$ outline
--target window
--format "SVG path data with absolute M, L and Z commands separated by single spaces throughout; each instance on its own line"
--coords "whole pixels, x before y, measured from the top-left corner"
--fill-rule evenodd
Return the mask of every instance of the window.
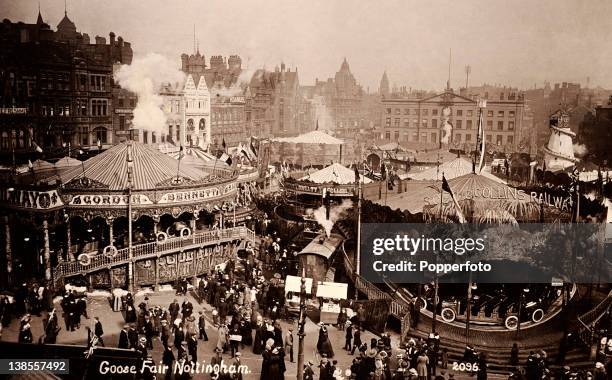
M 118 101 L 118 107 L 124 107 L 124 100 L 123 98 L 119 98 Z
M 391 139 L 391 135 L 390 131 L 386 131 L 385 134 L 385 138 L 386 140 L 390 140 Z
M 502 145 L 503 137 L 502 135 L 497 135 L 496 138 L 496 144 L 498 145 Z
M 107 79 L 105 75 L 97 75 L 93 74 L 91 75 L 90 76 L 90 91 L 105 91 L 106 89 L 106 83 Z
M 149 132 L 145 130 L 144 132 L 143 130 L 143 143 L 147 144 L 148 142 L 148 134 Z
M 437 134 L 436 132 L 432 132 L 431 135 L 431 142 L 433 143 L 437 142 Z
M 515 116 L 515 111 L 509 111 L 509 112 L 508 116 L 512 118 L 516 117 Z
M 402 119 L 398 118 L 395 118 L 394 122 L 394 126 L 397 127 L 401 126 L 400 125 L 400 120 Z
M 413 109 L 413 115 L 418 115 L 419 111 L 418 109 Z
M 96 143 L 99 142 L 102 144 L 106 144 L 107 142 L 107 132 L 106 128 L 99 127 L 94 130 L 95 137 L 96 139 Z
M 438 128 L 438 120 L 436 119 L 432 119 L 431 122 L 431 127 L 434 128 Z
M 471 110 L 467 110 L 467 117 L 472 117 L 473 115 L 473 111 Z
M 401 113 L 401 110 L 398 108 L 395 109 L 395 114 L 398 115 L 402 114 Z
M 463 116 L 463 110 L 460 110 L 460 109 L 456 111 L 456 115 L 459 116 Z
M 387 119 L 386 117 L 386 121 L 385 125 L 388 127 L 392 126 L 391 125 L 391 119 L 389 116 Z
M 425 132 L 421 133 L 421 140 L 422 142 L 426 142 L 427 140 L 427 134 L 428 133 Z
M 409 108 L 405 108 L 404 111 L 404 115 L 408 115 L 410 114 L 410 110 Z
M 455 137 L 454 141 L 457 142 L 461 142 L 461 136 L 462 138 L 461 134 L 457 133 L 456 135 L 455 133 Z
M 494 112 L 491 110 L 490 109 L 487 113 L 487 117 L 492 117 L 494 116 Z
M 428 114 L 428 109 L 423 109 L 422 111 L 422 115 L 425 116 L 429 115 Z
M 457 129 L 461 129 L 462 127 L 462 120 L 456 120 L 456 127 Z
M 91 102 L 91 116 L 107 116 L 108 108 L 108 100 L 106 99 L 92 99 Z
M 121 115 L 120 117 L 119 115 L 119 129 L 121 130 L 125 130 L 125 116 Z
M 466 120 L 466 129 L 472 129 L 473 125 L 473 121 L 471 120 Z
M 508 130 L 512 131 L 513 129 L 514 131 L 515 123 L 514 121 L 513 121 L 509 121 L 508 124 Z
M 428 124 L 428 120 L 427 119 L 423 119 L 422 122 L 422 126 L 423 128 L 427 128 Z
M 418 141 L 418 132 L 413 132 L 412 139 L 412 141 L 416 141 L 414 142 Z
M 432 109 L 432 116 L 437 116 L 438 114 L 438 109 Z
M 387 114 L 391 114 L 392 113 L 392 109 L 390 108 L 386 108 L 386 112 Z
M 178 142 L 182 141 L 179 139 L 181 139 L 180 130 L 180 126 L 177 124 L 175 128 L 176 136 L 176 141 Z
M 508 135 L 507 138 L 507 144 L 513 144 L 513 137 L 512 135 Z
M 491 134 L 486 134 L 486 137 L 485 135 L 486 142 L 490 142 L 489 143 L 492 141 L 492 137 Z
M 492 120 L 488 120 L 486 125 L 486 129 L 489 130 L 491 130 L 493 125 L 493 121 Z
M 418 128 L 418 119 L 413 119 L 413 126 L 414 128 Z
M 465 136 L 465 140 L 466 142 L 470 142 L 471 140 L 471 136 L 473 135 L 469 134 L 466 134 Z
M 87 80 L 87 76 L 83 74 L 81 75 L 79 75 L 79 88 L 81 91 L 85 91 L 86 90 Z
M 503 110 L 499 110 L 498 113 L 498 117 L 504 117 L 504 112 Z
M 394 134 L 394 138 L 395 140 L 399 140 L 400 134 L 400 132 L 399 131 L 395 131 Z
M 409 119 L 405 118 L 404 121 L 404 127 L 408 128 L 410 126 L 410 122 Z
M 504 122 L 502 121 L 498 121 L 497 126 L 497 130 L 501 131 L 503 130 Z
M 8 133 L 5 131 L 3 131 L 1 137 L 0 144 L 0 148 L 3 150 L 8 150 L 9 148 L 10 143 Z

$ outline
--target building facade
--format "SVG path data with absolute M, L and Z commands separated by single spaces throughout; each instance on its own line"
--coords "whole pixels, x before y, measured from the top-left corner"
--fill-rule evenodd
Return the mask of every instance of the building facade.
M 190 73 L 182 84 L 164 84 L 159 93 L 163 100 L 162 108 L 167 117 L 167 133 L 163 133 L 159 136 L 152 133 L 149 140 L 148 131 L 143 131 L 142 142 L 147 143 L 153 143 L 165 141 L 184 146 L 197 146 L 207 149 L 211 142 L 211 105 L 210 94 L 204 76 L 199 76 L 197 84 Z
M 107 43 L 106 38 L 96 36 L 93 44 L 87 34 L 78 32 L 74 23 L 65 15 L 54 32 L 39 13 L 36 23 L 30 24 L 5 20 L 0 25 L 0 80 L 0 155 L 7 157 L 14 155 L 19 162 L 36 150 L 34 143 L 45 148 L 45 157 L 50 157 L 66 155 L 69 148 L 87 150 L 93 150 L 108 147 L 117 140 L 114 132 L 113 63 L 130 64 L 133 56 L 131 45 L 111 32 Z
M 299 90 L 299 80 L 297 68 L 293 71 L 287 69 L 284 63 L 273 72 L 262 69 L 256 70 L 249 83 L 247 90 L 247 96 L 251 98 L 247 103 L 246 111 L 248 128 L 252 135 L 261 137 L 280 136 L 293 136 L 305 131 L 301 130 L 306 124 L 308 114 L 299 113 L 305 106 Z
M 382 111 L 383 140 L 415 143 L 407 145 L 423 148 L 437 148 L 441 145 L 443 119 L 447 119 L 452 127 L 449 145 L 454 148 L 470 150 L 475 147 L 479 113 L 478 98 L 474 96 L 469 98 L 453 93 L 451 89 L 443 93 L 423 98 L 414 97 L 382 99 L 381 103 Z M 489 150 L 515 151 L 522 144 L 521 140 L 528 122 L 528 118 L 525 113 L 525 102 L 521 93 L 514 96 L 495 99 L 489 97 L 483 116 L 485 132 L 485 137 Z

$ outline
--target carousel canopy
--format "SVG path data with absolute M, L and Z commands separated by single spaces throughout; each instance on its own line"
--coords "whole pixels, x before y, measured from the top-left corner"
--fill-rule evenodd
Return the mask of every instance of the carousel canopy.
M 29 164 L 22 165 L 17 168 L 17 173 L 27 173 L 31 170 L 34 170 L 36 172 L 50 171 L 55 169 L 54 165 L 46 161 L 39 159 L 32 162 L 32 167 L 30 168 Z
M 81 161 L 71 157 L 67 156 L 65 156 L 57 161 L 54 165 L 56 169 L 65 169 L 70 167 L 77 166 L 81 165 Z
M 378 146 L 374 145 L 372 149 L 384 151 L 408 152 L 412 153 L 416 153 L 416 150 L 408 149 L 400 145 L 399 143 L 395 142 L 391 142 L 386 144 Z
M 445 177 L 448 180 L 472 173 L 473 169 L 472 162 L 463 157 L 459 157 L 443 163 L 439 167 L 433 167 L 420 172 L 408 173 L 405 176 L 414 180 L 434 180 L 441 181 L 443 172 Z M 489 179 L 501 183 L 506 183 L 503 180 L 493 175 L 485 169 L 479 174 Z
M 303 134 L 293 137 L 276 138 L 272 141 L 278 142 L 282 142 L 298 144 L 316 144 L 335 145 L 339 145 L 344 144 L 343 140 L 336 138 L 322 131 L 316 130 Z
M 170 181 L 178 176 L 191 181 L 199 181 L 207 177 L 208 173 L 184 163 L 179 164 L 177 160 L 161 152 L 153 146 L 135 142 L 131 142 L 133 167 L 133 190 L 140 190 L 153 189 L 160 185 Z M 128 143 L 121 143 L 85 161 L 81 165 L 73 167 L 60 174 L 61 182 L 66 183 L 80 177 L 84 177 L 108 187 L 109 190 L 124 190 L 128 188 Z
M 225 162 L 218 159 L 213 155 L 204 151 L 204 150 L 198 147 L 191 147 L 189 148 L 184 148 L 183 155 L 182 153 L 181 163 L 194 167 L 202 169 L 203 168 L 212 168 L 216 166 L 218 168 L 227 168 L 228 166 Z M 181 154 L 179 150 L 167 154 L 173 158 L 177 160 Z
M 307 175 L 299 179 L 302 180 L 308 180 L 320 184 L 326 183 L 347 184 L 355 184 L 355 171 L 344 166 L 338 163 L 333 163 L 333 164 L 313 173 Z M 360 179 L 364 184 L 371 183 L 372 180 L 362 175 Z

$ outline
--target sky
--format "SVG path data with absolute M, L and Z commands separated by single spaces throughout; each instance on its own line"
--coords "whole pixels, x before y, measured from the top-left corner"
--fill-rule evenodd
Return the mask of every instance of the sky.
M 471 65 L 470 86 L 484 83 L 507 85 L 523 88 L 541 87 L 545 81 L 586 83 L 589 76 L 591 85 L 612 88 L 612 23 L 609 16 L 612 12 L 612 0 L 598 0 L 306 0 L 66 0 L 68 15 L 80 32 L 108 37 L 110 31 L 130 42 L 137 57 L 154 51 L 180 63 L 180 53 L 193 53 L 194 40 L 193 35 L 194 24 L 200 51 L 204 56 L 239 54 L 248 70 L 263 67 L 271 70 L 282 62 L 292 68 L 298 67 L 300 84 L 307 85 L 333 77 L 345 56 L 358 82 L 367 90 L 376 91 L 383 73 L 386 69 L 391 85 L 438 91 L 446 85 L 451 50 L 451 87 L 465 86 L 464 66 Z M 35 22 L 38 10 L 38 0 L 0 0 L 0 18 L 14 21 Z M 55 29 L 64 14 L 64 0 L 39 0 L 43 19 Z

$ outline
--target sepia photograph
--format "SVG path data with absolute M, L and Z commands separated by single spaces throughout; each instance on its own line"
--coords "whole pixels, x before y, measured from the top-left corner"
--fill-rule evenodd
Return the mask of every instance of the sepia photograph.
M 234 0 L 0 0 L 0 376 L 7 379 L 248 380 L 612 380 L 612 151 L 612 2 L 605 0 L 429 0 Z

